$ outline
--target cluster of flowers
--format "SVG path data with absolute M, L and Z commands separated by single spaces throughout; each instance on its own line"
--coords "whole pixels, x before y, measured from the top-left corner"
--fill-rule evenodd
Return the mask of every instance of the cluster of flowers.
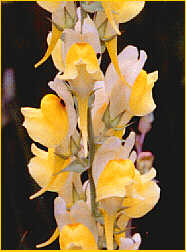
M 54 201 L 54 211 L 57 227 L 53 235 L 48 241 L 36 246 L 41 247 L 49 245 L 59 236 L 60 249 L 128 249 L 138 249 L 141 242 L 141 236 L 137 233 L 132 236 L 128 236 L 131 218 L 138 218 L 143 216 L 152 209 L 159 199 L 160 189 L 154 179 L 157 171 L 152 167 L 153 157 L 150 152 L 142 153 L 142 146 L 145 134 L 150 130 L 153 119 L 152 111 L 156 108 L 152 97 L 152 89 L 159 76 L 157 71 L 147 74 L 143 67 L 147 57 L 145 51 L 138 52 L 137 48 L 129 45 L 117 56 L 117 35 L 120 35 L 119 24 L 132 20 L 143 8 L 145 3 L 141 1 L 118 1 L 83 2 L 70 1 L 56 2 L 37 1 L 40 6 L 52 13 L 52 31 L 48 35 L 48 48 L 46 54 L 35 66 L 39 67 L 51 54 L 55 66 L 59 71 L 54 80 L 50 82 L 49 86 L 56 94 L 48 94 L 43 97 L 40 108 L 21 108 L 22 113 L 25 119 L 23 124 L 32 139 L 48 148 L 45 152 L 32 143 L 31 149 L 34 155 L 28 165 L 30 174 L 42 189 L 29 198 L 33 199 L 48 191 L 58 192 L 58 196 Z M 141 134 L 136 136 L 133 131 L 123 140 L 125 129 L 133 116 L 141 116 L 139 127 Z M 111 63 L 104 75 L 100 69 L 101 55 L 107 49 L 111 59 Z M 85 170 L 88 174 L 88 179 L 83 185 L 80 176 Z M 135 144 L 137 152 L 133 150 Z

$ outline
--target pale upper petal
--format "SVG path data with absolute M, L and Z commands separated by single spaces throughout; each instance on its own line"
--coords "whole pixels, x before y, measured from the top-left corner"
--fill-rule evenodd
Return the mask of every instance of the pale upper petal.
M 67 211 L 66 208 L 66 204 L 63 198 L 61 197 L 57 197 L 54 201 L 54 214 L 58 227 L 60 231 L 62 230 L 63 226 L 70 224 L 72 224 L 72 220 L 70 215 Z
M 97 242 L 98 237 L 96 224 L 95 219 L 91 216 L 91 212 L 88 206 L 85 202 L 81 200 L 82 201 L 77 201 L 72 207 L 70 213 L 72 217 L 73 218 L 75 223 L 80 223 L 87 227 L 90 230 L 94 236 L 94 237 Z

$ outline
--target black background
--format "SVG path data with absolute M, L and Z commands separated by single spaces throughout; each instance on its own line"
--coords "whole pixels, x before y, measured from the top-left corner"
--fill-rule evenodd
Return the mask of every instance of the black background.
M 185 107 L 184 98 L 185 94 L 184 83 L 184 39 L 185 9 L 184 2 L 147 2 L 142 13 L 130 22 L 120 25 L 120 29 L 124 33 L 118 40 L 118 48 L 120 52 L 126 45 L 131 44 L 145 50 L 148 56 L 145 66 L 147 72 L 159 70 L 159 79 L 153 90 L 154 99 L 157 106 L 152 131 L 147 135 L 144 146 L 144 150 L 152 151 L 155 156 L 154 166 L 157 170 L 157 179 L 161 188 L 161 199 L 154 209 L 142 218 L 134 220 L 133 224 L 136 228 L 135 232 L 140 232 L 143 239 L 141 249 L 154 249 L 179 250 L 184 249 L 185 225 L 184 215 L 185 211 L 184 162 L 184 150 Z M 47 86 L 48 82 L 53 79 L 57 71 L 53 65 L 51 58 L 36 70 L 33 65 L 42 57 L 47 47 L 46 38 L 51 26 L 47 18 L 51 15 L 41 8 L 34 2 L 9 2 L 1 3 L 2 7 L 2 75 L 6 68 L 12 68 L 15 72 L 16 98 L 5 108 L 11 119 L 7 125 L 2 128 L 2 249 L 35 249 L 35 245 L 48 239 L 54 230 L 56 225 L 53 215 L 53 200 L 57 194 L 48 192 L 39 198 L 32 201 L 28 199 L 31 194 L 39 189 L 27 171 L 27 164 L 31 156 L 30 149 L 31 141 L 22 127 L 23 118 L 20 113 L 20 106 L 38 107 L 41 99 L 47 92 L 51 92 Z M 101 65 L 104 72 L 109 62 L 108 53 L 104 53 L 105 63 Z M 43 249 L 58 249 L 58 241 Z M 2 86 L 2 96 L 4 91 Z

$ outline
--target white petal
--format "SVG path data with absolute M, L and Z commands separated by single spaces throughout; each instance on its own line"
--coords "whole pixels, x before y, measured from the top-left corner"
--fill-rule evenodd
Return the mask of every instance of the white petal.
M 95 25 L 93 21 L 92 21 L 89 17 L 85 19 L 84 22 L 82 30 L 83 30 L 83 40 L 91 45 L 94 49 L 96 53 L 101 53 L 101 47 L 99 37 L 99 35 Z
M 124 76 L 125 80 L 131 85 L 134 83 L 138 75 L 141 71 L 144 65 L 147 58 L 145 51 L 141 50 L 138 52 L 137 48 L 133 46 L 127 46 L 118 56 L 118 60 L 121 71 Z
M 63 198 L 61 197 L 57 197 L 54 201 L 54 215 L 56 219 L 57 224 L 60 231 L 62 229 L 64 225 L 72 224 L 72 222 L 71 218 L 69 214 L 66 210 L 66 204 Z

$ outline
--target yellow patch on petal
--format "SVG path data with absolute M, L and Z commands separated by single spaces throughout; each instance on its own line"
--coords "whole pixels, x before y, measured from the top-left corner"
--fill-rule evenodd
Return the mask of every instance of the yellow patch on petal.
M 50 12 L 54 12 L 61 3 L 61 1 L 37 1 L 38 4 L 43 8 Z
M 80 43 L 73 44 L 69 50 L 66 56 L 65 65 L 65 71 L 63 77 L 63 79 L 74 79 L 76 78 L 78 74 L 76 66 L 81 64 L 85 64 L 86 65 L 86 69 L 88 73 L 92 74 L 98 71 L 99 72 L 100 72 L 99 65 L 95 52 L 93 48 L 90 44 L 84 42 L 80 42 Z
M 97 201 L 98 201 L 105 198 L 114 197 L 124 197 L 126 192 L 126 190 L 125 186 L 129 185 L 132 181 L 135 173 L 135 169 L 134 165 L 131 160 L 127 159 L 125 160 L 112 160 L 108 162 L 101 174 L 98 180 L 96 191 L 97 191 Z
M 41 110 L 43 114 L 47 119 L 52 126 L 57 130 L 62 130 L 62 134 L 66 135 L 69 125 L 67 114 L 66 110 L 64 105 L 60 103 L 60 99 L 56 96 L 52 94 L 45 95 L 41 102 Z
M 50 43 L 46 52 L 43 58 L 36 64 L 35 63 L 35 68 L 36 68 L 45 62 L 49 57 L 53 51 L 56 46 L 57 42 L 58 42 L 62 35 L 62 31 L 57 29 L 55 25 L 52 25 L 52 35 Z M 61 52 L 60 53 L 61 55 Z
M 77 223 L 79 224 L 73 224 L 65 225 L 62 229 L 60 233 L 60 237 L 59 241 L 60 245 L 60 249 L 83 249 L 87 250 L 92 249 L 97 249 L 97 245 L 94 237 L 90 230 L 85 226 L 81 224 Z
M 130 97 L 129 101 L 129 105 L 131 113 L 134 115 L 139 116 L 143 116 L 147 114 L 152 112 L 155 108 L 156 106 L 153 99 L 152 94 L 152 89 L 154 85 L 154 82 L 150 81 L 148 81 L 148 77 L 147 73 L 143 70 L 142 70 L 135 81 L 132 88 Z
M 41 109 L 29 108 L 22 108 L 21 111 L 25 118 L 23 125 L 26 128 L 29 135 L 33 140 L 42 144 L 48 147 L 54 147 L 60 144 L 68 133 L 69 124 L 67 112 L 65 106 L 60 103 L 60 99 L 55 95 L 49 94 L 44 97 L 41 102 Z

